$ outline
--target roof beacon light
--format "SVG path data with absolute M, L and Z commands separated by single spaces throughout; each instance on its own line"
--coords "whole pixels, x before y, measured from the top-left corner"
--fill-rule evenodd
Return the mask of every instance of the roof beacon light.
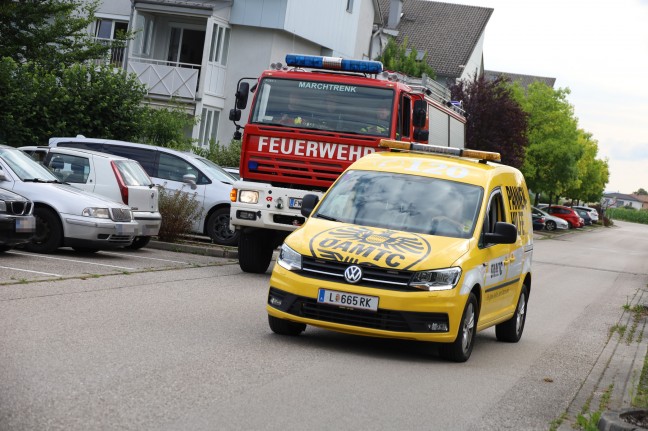
M 380 141 L 380 147 L 394 149 L 406 150 L 423 153 L 444 154 L 490 161 L 499 162 L 501 161 L 500 153 L 447 147 L 425 144 L 407 142 L 384 139 Z
M 382 63 L 378 61 L 362 60 L 351 60 L 338 57 L 316 56 L 293 54 L 286 54 L 286 62 L 287 66 L 298 67 L 304 67 L 320 69 L 335 70 L 339 70 L 349 72 L 356 72 L 374 74 L 382 73 L 383 67 Z

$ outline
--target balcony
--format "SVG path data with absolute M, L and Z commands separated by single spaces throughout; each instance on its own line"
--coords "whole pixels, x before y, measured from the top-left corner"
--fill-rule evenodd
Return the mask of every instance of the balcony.
M 124 58 L 126 45 L 125 41 L 121 40 L 98 38 L 93 39 L 103 45 L 111 46 L 110 50 L 107 53 L 103 58 L 95 59 L 93 64 L 102 65 L 109 65 L 115 67 L 123 67 Z
M 128 73 L 134 73 L 140 82 L 146 86 L 148 94 L 152 96 L 159 96 L 169 98 L 178 98 L 195 101 L 198 90 L 198 85 L 201 66 L 197 64 L 193 64 L 131 57 L 129 60 L 127 69 Z

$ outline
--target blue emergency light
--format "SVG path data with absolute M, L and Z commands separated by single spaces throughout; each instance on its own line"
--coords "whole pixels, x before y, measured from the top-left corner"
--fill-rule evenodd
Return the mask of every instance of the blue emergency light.
M 336 70 L 374 74 L 382 73 L 383 68 L 382 63 L 378 61 L 362 60 L 351 60 L 338 57 L 316 56 L 293 54 L 286 54 L 286 66 L 315 68 L 319 69 Z

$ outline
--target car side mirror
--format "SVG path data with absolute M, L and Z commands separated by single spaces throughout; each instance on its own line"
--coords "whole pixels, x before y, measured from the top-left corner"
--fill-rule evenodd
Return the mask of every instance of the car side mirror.
M 301 214 L 305 217 L 309 217 L 312 212 L 319 202 L 319 196 L 312 194 L 307 194 L 303 197 L 302 201 Z
M 3 170 L 1 168 L 0 171 L 0 181 L 6 181 L 7 179 L 5 175 Z
M 196 176 L 193 174 L 185 174 L 183 177 L 183 182 L 190 184 L 192 190 L 197 188 L 196 181 Z
M 512 244 L 516 242 L 517 238 L 517 230 L 516 226 L 510 223 L 502 222 L 496 222 L 494 232 L 490 233 L 484 233 L 484 243 L 489 244 Z

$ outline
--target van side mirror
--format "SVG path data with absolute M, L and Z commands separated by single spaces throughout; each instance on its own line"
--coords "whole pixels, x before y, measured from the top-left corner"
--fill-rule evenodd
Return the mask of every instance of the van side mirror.
M 413 119 L 413 126 L 417 128 L 422 128 L 426 126 L 427 110 L 427 103 L 423 100 L 417 100 L 414 102 Z
M 301 214 L 305 217 L 309 217 L 313 210 L 319 202 L 319 196 L 312 194 L 307 194 L 303 197 L 302 201 Z
M 516 242 L 517 238 L 517 230 L 516 226 L 510 223 L 502 222 L 496 222 L 494 232 L 492 233 L 484 233 L 483 237 L 484 243 L 489 244 L 512 244 Z
M 236 99 L 236 108 L 241 109 L 246 109 L 249 92 L 249 83 L 245 82 L 241 82 L 235 95 Z

